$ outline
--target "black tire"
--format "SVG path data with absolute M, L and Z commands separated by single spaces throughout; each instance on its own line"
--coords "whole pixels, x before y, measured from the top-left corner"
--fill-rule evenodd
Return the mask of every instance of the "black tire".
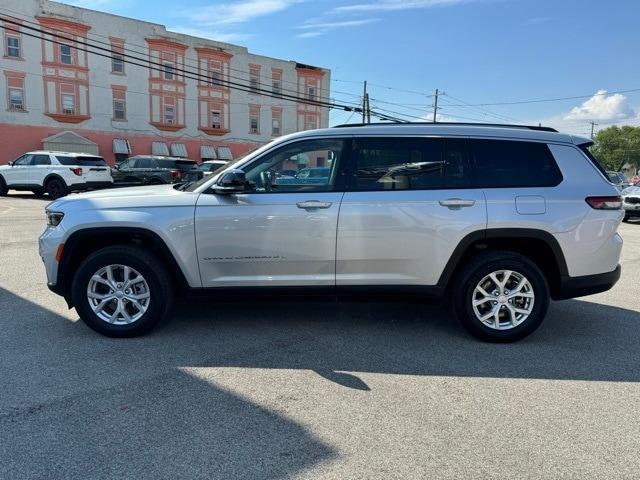
M 45 185 L 45 191 L 49 198 L 53 200 L 60 198 L 68 194 L 67 188 L 65 184 L 61 179 L 57 178 L 50 178 Z
M 454 279 L 453 288 L 452 305 L 455 315 L 466 330 L 478 339 L 489 342 L 502 343 L 514 342 L 528 336 L 538 328 L 544 319 L 549 305 L 549 289 L 547 281 L 541 270 L 530 260 L 526 257 L 517 253 L 508 251 L 491 251 L 474 256 Z M 477 317 L 472 304 L 476 287 L 487 275 L 500 270 L 510 270 L 524 276 L 529 282 L 535 296 L 531 311 L 525 320 L 513 327 L 503 330 L 496 329 L 486 325 Z M 505 324 L 509 308 L 505 305 L 500 307 L 506 312 L 499 315 L 505 316 Z M 501 296 L 501 301 L 507 301 Z M 496 302 L 496 307 L 501 305 Z
M 8 188 L 3 178 L 3 177 L 0 176 L 0 196 L 6 196 L 8 192 Z
M 74 275 L 72 286 L 72 299 L 77 312 L 86 325 L 97 332 L 106 336 L 120 338 L 140 336 L 149 332 L 157 325 L 170 317 L 173 302 L 173 298 L 170 278 L 160 259 L 154 255 L 140 248 L 123 245 L 117 245 L 96 251 L 83 261 Z M 146 312 L 138 319 L 132 323 L 121 325 L 109 323 L 98 316 L 90 306 L 87 291 L 91 277 L 102 268 L 109 265 L 125 265 L 134 269 L 144 277 L 149 287 L 149 302 Z
M 623 218 L 622 222 L 628 223 L 630 219 L 630 216 L 626 215 Z
M 44 188 L 40 188 L 32 190 L 33 194 L 40 198 L 44 197 L 45 196 L 45 192 Z

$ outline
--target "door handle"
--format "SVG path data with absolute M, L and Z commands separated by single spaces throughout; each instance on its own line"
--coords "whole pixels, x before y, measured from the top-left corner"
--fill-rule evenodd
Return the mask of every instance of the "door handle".
M 325 209 L 331 207 L 332 203 L 333 202 L 322 202 L 314 200 L 307 200 L 309 201 L 299 202 L 297 203 L 297 207 L 303 209 Z
M 450 208 L 451 209 L 455 209 L 465 207 L 470 207 L 475 204 L 475 200 L 462 199 L 458 198 L 449 198 L 451 199 L 442 200 L 438 201 L 441 206 Z

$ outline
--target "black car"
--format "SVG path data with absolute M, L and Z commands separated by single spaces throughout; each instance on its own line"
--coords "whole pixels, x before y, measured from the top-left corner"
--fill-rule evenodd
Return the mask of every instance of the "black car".
M 182 158 L 158 156 L 134 156 L 123 161 L 113 167 L 112 176 L 116 185 L 131 185 L 129 186 L 142 185 L 166 184 L 190 181 L 197 181 L 203 177 L 203 173 L 198 167 L 196 162 L 192 160 Z

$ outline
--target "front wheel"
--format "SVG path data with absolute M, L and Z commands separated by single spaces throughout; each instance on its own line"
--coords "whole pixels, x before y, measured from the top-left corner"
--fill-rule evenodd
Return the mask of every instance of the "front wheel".
M 453 301 L 454 312 L 461 323 L 475 337 L 485 341 L 503 343 L 516 341 L 529 335 L 539 327 L 545 317 L 549 303 L 549 289 L 544 274 L 531 260 L 515 252 L 495 251 L 478 255 L 470 260 L 460 273 L 455 282 Z
M 160 260 L 153 255 L 141 249 L 124 245 L 103 248 L 92 254 L 80 265 L 73 279 L 72 294 L 74 305 L 81 319 L 92 329 L 104 335 L 112 337 L 132 337 L 145 334 L 170 315 L 172 300 L 169 277 Z

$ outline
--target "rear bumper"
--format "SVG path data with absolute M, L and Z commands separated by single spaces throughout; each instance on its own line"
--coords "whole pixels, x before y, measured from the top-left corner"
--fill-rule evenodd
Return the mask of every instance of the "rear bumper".
M 69 185 L 69 191 L 82 191 L 94 189 L 98 189 L 113 188 L 115 183 L 111 182 L 103 181 L 105 182 L 88 182 Z
M 563 276 L 560 281 L 560 285 L 556 293 L 551 297 L 555 300 L 561 300 L 590 295 L 606 291 L 612 288 L 619 279 L 621 274 L 621 267 L 619 264 L 613 271 L 605 273 L 585 276 L 575 277 Z

